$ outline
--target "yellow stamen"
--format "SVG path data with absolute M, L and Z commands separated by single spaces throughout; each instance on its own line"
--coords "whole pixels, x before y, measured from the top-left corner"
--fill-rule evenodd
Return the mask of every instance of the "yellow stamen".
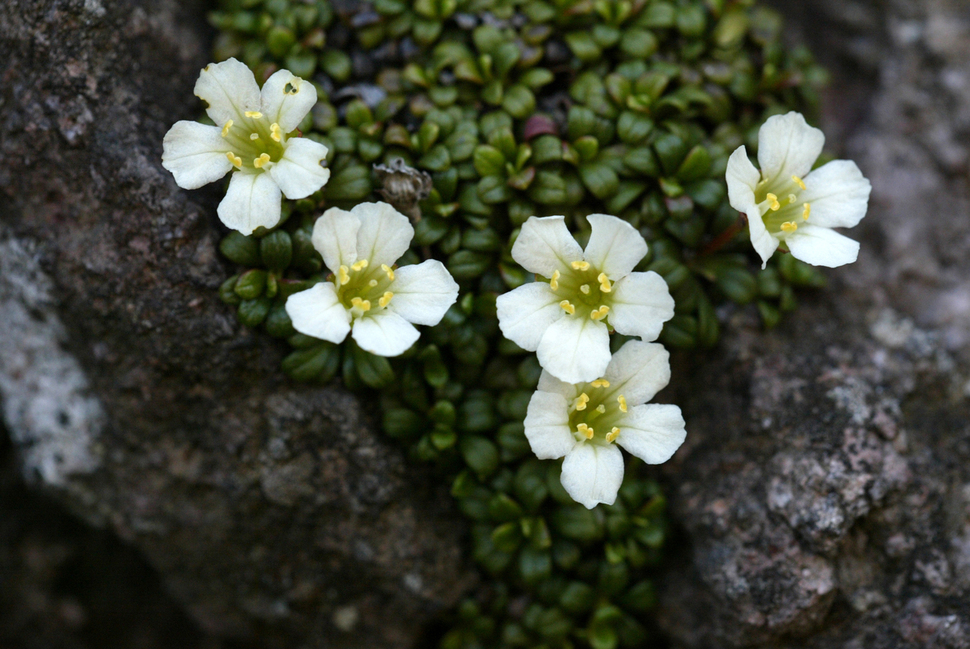
M 242 165 L 242 159 L 239 157 L 234 155 L 234 153 L 230 151 L 231 152 L 227 152 L 227 158 L 237 169 L 241 169 Z
M 603 414 L 606 412 L 606 408 L 604 404 L 601 404 L 595 408 L 595 411 L 601 414 Z
M 386 291 L 383 295 L 378 301 L 378 302 L 381 307 L 386 307 L 390 302 L 394 294 L 390 291 Z
M 222 130 L 222 137 L 226 137 L 227 136 L 229 131 L 233 124 L 233 120 L 229 119 L 224 126 Z
M 769 192 L 766 196 L 766 200 L 770 202 L 769 208 L 774 211 L 779 210 L 781 206 L 778 200 L 776 195 Z
M 253 163 L 254 167 L 259 168 L 263 167 L 266 163 L 270 161 L 270 156 L 266 153 L 262 153 L 258 158 L 254 159 Z
M 580 270 L 584 271 L 589 269 L 590 265 L 588 261 L 573 261 L 570 266 L 575 270 Z
M 575 308 L 568 300 L 564 300 L 559 303 L 560 306 L 567 314 L 572 315 L 575 313 Z
M 362 259 L 351 265 L 351 269 L 355 271 L 359 271 L 368 266 L 368 260 Z
M 802 179 L 794 175 L 791 176 L 792 181 L 796 183 L 800 188 L 802 190 L 806 190 L 806 186 Z
M 344 265 L 341 265 L 338 270 L 338 281 L 341 286 L 346 285 L 350 280 L 348 272 L 348 267 Z
M 594 387 L 609 387 L 610 383 L 605 379 L 597 379 L 590 384 Z
M 361 299 L 360 297 L 354 297 L 351 301 L 353 307 L 359 308 L 360 310 L 365 312 L 370 310 L 371 306 L 370 301 Z
M 246 117 L 252 118 L 259 119 L 263 117 L 262 113 L 258 111 L 247 111 L 244 113 Z
M 608 293 L 612 290 L 609 279 L 605 273 L 601 273 L 597 278 L 600 283 L 600 288 L 601 292 Z
M 625 414 L 628 410 L 627 403 L 624 395 L 619 395 L 617 398 L 619 405 L 620 410 Z
M 374 279 L 373 279 L 369 281 L 368 284 L 372 288 L 377 286 L 378 285 L 378 281 Z
M 614 426 L 610 432 L 606 434 L 605 438 L 608 443 L 611 443 L 615 441 L 617 437 L 620 432 L 619 428 Z
M 558 288 L 558 280 L 561 275 L 559 270 L 555 270 L 550 280 L 550 286 L 551 290 L 556 291 Z
M 789 194 L 788 197 L 788 203 L 794 203 L 796 200 L 796 196 L 793 194 Z
M 585 410 L 589 401 L 589 396 L 585 393 L 583 393 L 574 399 L 574 404 L 575 410 L 580 411 Z
M 798 226 L 795 222 L 790 221 L 781 224 L 781 230 L 787 233 L 795 232 Z
M 389 280 L 394 281 L 394 272 L 392 268 L 385 264 L 382 264 L 381 269 L 386 273 Z
M 584 284 L 580 286 L 580 291 L 584 294 L 588 295 L 590 291 L 590 288 L 588 284 Z
M 271 138 L 275 141 L 280 143 L 282 135 L 281 129 L 278 123 L 273 123 L 270 128 L 271 134 Z
M 594 429 L 589 427 L 586 423 L 581 423 L 577 425 L 577 431 L 583 435 L 588 439 L 592 439 L 594 435 Z
M 596 321 L 600 321 L 606 317 L 610 309 L 607 305 L 601 305 L 598 309 L 591 311 L 590 318 Z
M 811 210 L 810 203 L 804 203 L 803 206 L 803 220 L 808 220 L 810 215 Z
M 258 140 L 260 136 L 259 135 L 258 133 L 251 133 L 250 138 L 253 141 Z

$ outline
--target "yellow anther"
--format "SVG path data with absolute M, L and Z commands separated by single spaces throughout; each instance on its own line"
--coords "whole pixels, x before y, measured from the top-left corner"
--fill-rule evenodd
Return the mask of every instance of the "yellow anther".
M 386 274 L 389 280 L 393 281 L 395 276 L 392 268 L 385 264 L 382 264 L 381 268 Z
M 788 197 L 788 203 L 793 203 L 796 201 L 796 197 L 795 194 L 789 194 Z
M 609 387 L 610 383 L 605 379 L 597 379 L 590 384 L 594 387 Z
M 271 137 L 274 141 L 279 142 L 281 141 L 282 135 L 281 129 L 278 123 L 273 123 L 270 128 L 271 133 Z
M 262 113 L 258 111 L 245 111 L 245 116 L 250 118 L 259 119 L 263 117 Z
M 766 196 L 766 200 L 770 202 L 769 208 L 774 211 L 779 210 L 781 206 L 778 200 L 776 195 L 772 193 L 768 193 Z
M 586 423 L 581 423 L 577 425 L 577 431 L 588 439 L 592 439 L 594 436 L 594 429 L 585 424 Z
M 229 119 L 226 123 L 222 129 L 222 137 L 226 137 L 227 136 L 229 131 L 233 124 L 233 120 Z
M 346 285 L 350 279 L 347 266 L 341 265 L 338 270 L 338 281 L 341 286 Z
M 601 305 L 598 309 L 591 311 L 590 318 L 596 321 L 600 321 L 606 317 L 610 309 L 607 305 Z
M 610 282 L 606 274 L 601 272 L 597 279 L 600 283 L 600 291 L 608 294 L 612 290 Z
M 619 395 L 617 398 L 620 410 L 625 414 L 628 410 L 627 403 L 624 395 Z
M 579 270 L 583 271 L 588 270 L 590 266 L 589 262 L 585 261 L 571 261 L 571 267 L 575 270 Z
M 251 133 L 250 138 L 250 140 L 254 141 L 259 139 L 259 134 L 254 132 L 255 133 Z
M 787 233 L 795 232 L 798 226 L 795 222 L 791 221 L 781 224 L 781 230 Z
M 575 308 L 568 300 L 564 300 L 559 303 L 560 306 L 567 314 L 572 315 L 575 313 Z
M 266 153 L 262 153 L 259 157 L 254 159 L 253 163 L 254 167 L 259 168 L 263 167 L 266 163 L 270 161 L 270 156 Z
M 606 412 L 606 408 L 604 404 L 599 404 L 595 409 L 595 411 L 601 414 L 603 414 Z
M 242 165 L 242 160 L 239 156 L 235 156 L 233 152 L 227 152 L 227 158 L 237 169 L 241 169 Z
M 386 307 L 390 302 L 394 295 L 392 291 L 386 291 L 383 295 L 378 301 L 379 305 L 382 307 Z
M 351 301 L 353 307 L 359 308 L 360 310 L 365 312 L 370 310 L 371 306 L 370 301 L 361 299 L 360 297 L 354 297 Z
M 378 281 L 374 279 L 373 279 L 369 281 L 368 284 L 372 288 L 377 286 L 378 285 Z
M 796 183 L 800 188 L 802 190 L 806 190 L 806 186 L 802 179 L 797 176 L 793 175 L 791 177 L 792 181 Z
M 362 259 L 351 265 L 351 269 L 355 271 L 359 271 L 368 266 L 368 260 Z
M 610 432 L 606 434 L 605 438 L 608 443 L 611 443 L 615 441 L 620 432 L 619 428 L 614 426 Z
M 808 220 L 811 212 L 811 208 L 810 203 L 804 203 L 803 206 L 803 220 Z
M 584 284 L 580 286 L 580 291 L 584 294 L 588 295 L 590 291 L 590 288 L 588 284 Z
M 589 396 L 585 393 L 583 393 L 574 399 L 574 404 L 575 410 L 580 411 L 585 410 L 589 401 Z
M 559 270 L 555 270 L 550 280 L 550 286 L 551 290 L 556 291 L 558 288 L 558 280 L 561 275 Z

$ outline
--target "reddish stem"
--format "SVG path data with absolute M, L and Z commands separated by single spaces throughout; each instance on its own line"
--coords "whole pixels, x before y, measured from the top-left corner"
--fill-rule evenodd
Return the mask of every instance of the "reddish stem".
M 744 213 L 740 213 L 737 221 L 723 231 L 700 251 L 699 256 L 706 256 L 718 251 L 726 245 L 742 230 L 747 226 L 748 221 L 747 217 Z

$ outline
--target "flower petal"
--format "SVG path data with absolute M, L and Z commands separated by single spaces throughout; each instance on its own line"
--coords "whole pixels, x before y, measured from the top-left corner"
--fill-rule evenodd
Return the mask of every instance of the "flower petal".
M 328 150 L 325 146 L 312 140 L 301 138 L 292 138 L 286 141 L 283 157 L 267 170 L 287 198 L 295 200 L 307 197 L 325 185 L 330 176 L 330 170 L 320 165 L 326 157 Z
M 432 326 L 438 324 L 451 305 L 456 302 L 459 288 L 455 281 L 442 263 L 436 260 L 427 260 L 419 264 L 402 267 L 395 271 L 395 278 L 388 289 L 393 292 L 393 297 L 387 308 L 396 313 L 411 323 Z
M 785 242 L 789 250 L 794 257 L 808 264 L 833 268 L 856 261 L 860 247 L 859 243 L 828 228 L 810 225 L 799 226 L 797 231 L 786 237 Z
M 414 234 L 414 230 L 407 217 L 397 211 L 387 203 L 378 202 L 357 204 L 351 211 L 360 221 L 361 225 L 357 235 L 357 259 L 367 259 L 370 264 L 375 265 L 385 264 L 391 266 L 407 251 Z
M 221 221 L 228 227 L 236 230 L 245 235 L 249 235 L 258 227 L 272 228 L 280 221 L 282 193 L 271 176 L 265 173 L 248 173 L 236 172 L 232 175 L 226 195 L 217 207 L 217 213 Z
M 762 270 L 766 267 L 767 262 L 778 248 L 780 240 L 768 232 L 762 218 L 755 211 L 756 216 L 752 219 L 749 215 L 748 224 L 750 237 L 752 245 L 763 261 Z
M 560 394 L 537 391 L 532 395 L 524 422 L 525 435 L 538 459 L 557 459 L 566 455 L 576 446 L 577 441 L 569 428 L 568 402 Z
M 403 353 L 417 341 L 420 335 L 416 328 L 399 315 L 385 309 L 374 314 L 355 319 L 352 336 L 359 346 L 363 349 L 374 354 L 387 357 L 397 356 Z
M 272 122 L 278 123 L 283 133 L 289 133 L 298 127 L 300 123 L 313 107 L 317 99 L 316 89 L 312 83 L 306 81 L 284 69 L 276 72 L 267 79 L 260 94 L 260 111 Z
M 258 111 L 260 106 L 260 91 L 250 67 L 233 58 L 222 62 L 208 65 L 201 72 L 193 93 L 207 103 L 206 112 L 216 125 L 221 126 L 231 119 L 241 124 L 245 117 L 245 111 Z
M 338 299 L 334 285 L 329 282 L 321 282 L 308 289 L 291 295 L 285 303 L 285 309 L 297 331 L 306 335 L 336 343 L 343 342 L 350 330 L 350 313 Z
M 609 337 L 608 329 L 604 323 L 591 319 L 588 314 L 578 314 L 559 318 L 546 329 L 537 348 L 537 355 L 540 365 L 551 374 L 564 382 L 573 383 L 592 381 L 602 376 L 610 360 Z
M 561 482 L 565 490 L 574 500 L 590 509 L 601 503 L 609 505 L 613 504 L 622 481 L 624 472 L 624 464 L 621 452 L 615 445 L 599 445 L 588 443 L 579 443 L 565 458 L 562 465 Z
M 745 147 L 741 146 L 733 152 L 729 159 L 726 172 L 726 179 L 730 205 L 747 216 L 751 241 L 753 246 L 763 261 L 763 268 L 778 246 L 780 242 L 769 234 L 763 222 L 755 197 L 755 191 L 761 176 L 748 158 Z
M 504 336 L 526 351 L 536 351 L 547 328 L 565 315 L 559 305 L 561 298 L 551 290 L 546 282 L 532 282 L 521 286 L 498 297 L 496 303 L 499 326 Z
M 555 270 L 564 270 L 573 261 L 583 260 L 583 252 L 566 227 L 563 216 L 550 216 L 548 217 L 531 217 L 524 223 L 511 251 L 513 259 L 526 270 L 550 278 Z
M 627 222 L 614 216 L 603 214 L 593 214 L 586 217 L 592 228 L 589 240 L 584 252 L 584 259 L 594 267 L 605 273 L 614 281 L 629 274 L 646 254 L 648 250 L 646 242 L 637 230 Z
M 352 213 L 338 208 L 330 208 L 315 222 L 311 240 L 314 247 L 323 257 L 325 265 L 333 272 L 337 272 L 341 265 L 350 266 L 358 260 L 357 248 L 357 236 L 361 221 Z
M 809 223 L 821 227 L 854 227 L 866 215 L 871 185 L 853 161 L 837 160 L 828 163 L 808 174 L 804 179 L 806 190 L 800 194 L 799 201 L 810 203 L 810 212 Z
M 220 128 L 187 121 L 178 121 L 166 134 L 163 140 L 162 166 L 173 174 L 177 184 L 184 189 L 195 189 L 219 179 L 234 167 L 227 157 L 230 147 L 222 137 Z
M 544 392 L 548 392 L 558 394 L 569 402 L 576 398 L 580 392 L 580 386 L 573 384 L 561 381 L 548 372 L 543 370 L 540 375 L 537 390 Z
M 614 354 L 604 374 L 610 385 L 606 390 L 604 400 L 615 395 L 623 395 L 629 407 L 645 403 L 670 382 L 669 352 L 661 344 L 644 342 L 633 340 L 626 343 Z
M 823 132 L 816 128 L 809 126 L 802 115 L 796 112 L 790 112 L 785 115 L 776 115 L 769 118 L 759 130 L 759 145 L 758 158 L 762 177 L 770 181 L 778 177 L 805 176 L 811 169 L 822 150 L 825 139 Z
M 685 422 L 679 407 L 675 405 L 647 404 L 631 408 L 628 414 L 615 423 L 621 430 L 616 439 L 617 443 L 633 455 L 650 464 L 659 464 L 667 461 L 682 444 L 686 438 Z
M 663 278 L 654 271 L 632 273 L 621 279 L 614 285 L 611 310 L 608 315 L 609 324 L 620 334 L 640 337 L 645 341 L 655 340 L 660 334 L 664 323 L 674 316 L 674 301 Z

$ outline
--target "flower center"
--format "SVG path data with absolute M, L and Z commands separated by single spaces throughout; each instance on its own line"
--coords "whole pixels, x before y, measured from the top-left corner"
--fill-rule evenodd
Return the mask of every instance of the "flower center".
M 606 379 L 600 379 L 582 385 L 580 393 L 569 406 L 569 427 L 577 441 L 587 441 L 600 445 L 614 443 L 621 430 L 615 424 L 628 410 L 624 394 L 616 395 L 614 391 L 604 390 L 611 385 Z
M 550 279 L 550 288 L 564 298 L 559 305 L 570 316 L 588 317 L 596 321 L 603 320 L 608 315 L 612 301 L 612 283 L 606 274 L 592 267 L 588 261 L 572 261 L 565 272 L 555 271 Z
M 339 300 L 349 310 L 355 318 L 373 310 L 381 310 L 387 307 L 395 295 L 388 289 L 393 281 L 395 274 L 393 269 L 386 265 L 372 267 L 366 259 L 361 259 L 350 266 L 340 265 L 333 279 Z
M 777 235 L 789 234 L 797 231 L 798 225 L 808 220 L 811 212 L 811 203 L 799 200 L 799 196 L 806 188 L 802 179 L 794 175 L 787 179 L 763 179 L 756 188 L 755 197 L 766 228 L 769 233 Z
M 267 168 L 268 164 L 279 162 L 283 155 L 285 138 L 278 123 L 270 123 L 268 117 L 257 111 L 247 111 L 241 124 L 230 119 L 222 127 L 222 136 L 232 147 L 226 156 L 238 170 L 258 170 Z

